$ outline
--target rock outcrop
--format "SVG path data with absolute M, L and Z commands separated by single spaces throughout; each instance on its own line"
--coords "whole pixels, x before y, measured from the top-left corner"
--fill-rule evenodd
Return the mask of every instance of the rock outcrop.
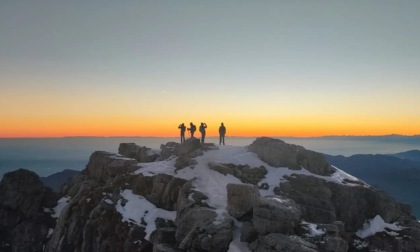
M 166 174 L 159 174 L 155 176 L 145 176 L 141 175 L 133 176 L 130 180 L 130 186 L 135 194 L 144 196 L 146 199 L 158 207 L 166 210 L 173 211 L 177 208 L 177 201 L 180 188 L 188 181 L 183 179 L 174 177 Z
M 317 223 L 331 223 L 338 220 L 344 222 L 346 232 L 355 232 L 364 224 L 365 220 L 373 218 L 376 215 L 380 215 L 388 223 L 399 220 L 403 216 L 410 217 L 410 210 L 404 205 L 396 202 L 395 199 L 384 193 L 370 188 L 359 186 L 345 186 L 323 180 L 312 176 L 300 175 L 296 175 L 288 178 L 288 182 L 282 183 L 279 190 L 276 190 L 276 193 L 287 197 L 294 200 L 301 208 L 303 213 L 302 216 L 306 221 Z
M 85 174 L 90 178 L 97 181 L 104 182 L 109 181 L 119 175 L 127 173 L 138 169 L 136 160 L 129 158 L 125 158 L 112 153 L 101 151 L 97 151 L 92 154 L 88 163 L 85 170 Z
M 159 157 L 158 160 L 161 161 L 169 159 L 172 156 L 174 156 L 177 148 L 180 144 L 175 142 L 167 142 L 169 143 L 163 144 L 160 146 L 161 152 Z
M 36 174 L 28 170 L 20 169 L 13 172 L 6 173 L 0 183 L 0 251 L 41 251 L 49 233 L 49 230 L 54 227 L 54 222 L 49 210 L 56 205 L 57 197 L 50 188 L 45 187 Z
M 77 179 L 67 186 L 66 193 L 69 197 L 69 201 L 60 214 L 53 232 L 45 251 L 61 251 L 63 252 L 70 251 L 152 251 L 152 245 L 149 241 L 145 240 L 145 228 L 129 222 L 123 222 L 121 214 L 116 210 L 116 206 L 119 201 L 124 201 L 120 194 L 120 190 L 128 187 L 135 188 L 136 176 L 129 173 L 138 168 L 137 163 L 134 159 L 124 158 L 117 155 L 105 152 L 94 152 L 91 156 L 86 168 Z M 160 185 L 156 185 L 155 191 L 161 189 Z M 151 178 L 152 192 L 153 190 L 153 178 Z M 166 204 L 168 201 L 162 200 L 162 204 Z
M 217 220 L 218 214 L 206 204 L 202 202 L 208 198 L 200 192 L 196 191 L 193 185 L 193 180 L 187 183 L 180 189 L 178 199 L 177 217 L 175 223 L 177 227 L 176 232 L 176 239 L 179 248 L 188 251 L 227 251 L 230 243 L 233 238 L 233 230 L 234 222 L 232 218 Z
M 301 220 L 301 212 L 297 204 L 292 200 L 282 197 L 265 197 L 267 198 L 260 197 L 255 204 L 253 211 L 253 224 L 257 232 L 261 235 L 265 235 L 271 233 L 281 233 L 287 235 L 292 235 L 296 233 L 296 230 L 300 224 Z
M 227 184 L 227 210 L 230 215 L 238 219 L 239 219 L 247 214 L 251 214 L 252 216 L 252 211 L 256 203 L 260 196 L 258 188 L 257 186 L 246 184 Z
M 252 168 L 248 165 L 222 164 L 214 162 L 212 162 L 208 164 L 209 168 L 218 172 L 224 175 L 230 174 L 240 179 L 242 183 L 247 183 L 256 185 L 257 184 L 264 178 L 267 173 L 266 167 L 262 166 Z
M 187 155 L 192 158 L 199 156 L 203 154 L 203 152 L 201 149 L 201 144 L 199 139 L 192 137 L 194 138 L 189 138 L 183 143 L 177 146 L 177 147 L 175 150 L 175 155 L 179 157 L 185 155 Z
M 138 161 L 139 162 L 154 162 L 159 156 L 159 154 L 152 151 L 152 149 L 144 146 L 139 146 L 133 143 L 122 143 L 119 145 L 118 152 L 119 154 L 125 157 L 134 159 Z
M 290 169 L 299 169 L 304 168 L 315 174 L 322 175 L 329 175 L 335 171 L 326 160 L 323 154 L 307 150 L 303 147 L 291 144 L 288 144 L 281 140 L 264 137 L 261 138 L 257 138 L 249 147 L 249 151 L 256 153 L 261 160 L 274 167 L 286 167 Z

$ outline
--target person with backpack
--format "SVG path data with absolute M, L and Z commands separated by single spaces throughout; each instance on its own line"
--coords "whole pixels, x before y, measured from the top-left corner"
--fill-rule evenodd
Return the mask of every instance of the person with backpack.
M 178 128 L 180 129 L 181 143 L 185 142 L 185 133 L 186 127 L 183 122 L 182 124 L 180 124 Z
M 219 126 L 219 144 L 220 146 L 223 142 L 223 145 L 225 145 L 225 139 L 226 129 L 222 121 L 220 128 Z
M 190 128 L 187 128 L 188 131 L 189 129 L 191 136 L 192 139 L 194 136 L 194 134 L 196 130 L 196 126 L 191 122 L 190 123 Z
M 199 126 L 199 130 L 201 133 L 201 143 L 204 144 L 204 142 L 206 131 L 207 126 L 206 123 L 201 123 L 200 128 Z

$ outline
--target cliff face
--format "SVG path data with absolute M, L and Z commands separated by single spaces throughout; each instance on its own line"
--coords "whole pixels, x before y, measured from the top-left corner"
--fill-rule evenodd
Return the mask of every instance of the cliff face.
M 38 176 L 34 173 L 20 168 L 19 170 L 5 174 L 0 184 L 0 251 L 41 251 L 51 228 L 53 228 L 55 224 L 49 209 L 56 205 L 57 197 L 51 190 L 43 185 Z
M 121 144 L 120 153 L 129 157 L 105 152 L 94 152 L 84 171 L 63 189 L 63 197 L 55 204 L 41 204 L 28 211 L 32 214 L 47 214 L 45 229 L 54 226 L 53 233 L 41 232 L 38 239 L 47 251 L 379 251 L 415 251 L 420 249 L 420 225 L 411 215 L 410 207 L 397 202 L 391 197 L 370 187 L 363 182 L 329 165 L 322 154 L 306 150 L 302 147 L 288 144 L 278 140 L 267 138 L 258 138 L 249 148 L 223 146 L 219 148 L 210 144 L 200 145 L 198 139 L 188 139 L 184 144 L 170 143 L 161 146 L 161 153 L 131 144 Z M 2 223 L 0 231 L 10 251 L 42 251 L 42 246 L 35 247 L 31 250 L 15 249 L 22 241 Z M 11 186 L 7 175 L 0 185 L 0 192 L 17 190 Z M 1 200 L 9 214 L 16 213 L 16 204 Z M 20 203 L 22 215 L 25 216 L 27 203 Z M 33 190 L 33 198 L 42 192 Z M 53 214 L 48 214 L 44 208 L 49 209 Z

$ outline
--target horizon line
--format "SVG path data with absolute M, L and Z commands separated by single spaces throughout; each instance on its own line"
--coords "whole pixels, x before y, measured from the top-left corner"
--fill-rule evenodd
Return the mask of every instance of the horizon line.
M 397 134 L 387 134 L 383 135 L 332 135 L 310 136 L 271 136 L 267 135 L 255 136 L 227 136 L 225 137 L 246 138 L 257 138 L 261 137 L 282 138 L 322 138 L 345 137 L 420 137 L 420 134 L 409 135 Z M 20 137 L 0 137 L 0 139 L 51 139 L 74 138 L 179 138 L 179 136 L 143 136 L 139 135 L 133 136 L 123 136 L 125 135 L 117 136 L 93 136 L 85 135 L 87 136 L 80 135 L 82 136 L 44 136 L 38 137 L 34 136 Z M 218 135 L 212 135 L 210 136 L 206 136 L 206 138 L 219 137 Z

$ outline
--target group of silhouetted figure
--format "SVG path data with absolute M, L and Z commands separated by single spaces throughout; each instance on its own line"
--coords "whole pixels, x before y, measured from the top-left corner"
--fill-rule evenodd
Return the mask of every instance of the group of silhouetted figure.
M 180 129 L 181 143 L 185 142 L 185 132 L 186 130 L 190 131 L 190 134 L 191 138 L 194 137 L 194 134 L 196 130 L 196 125 L 194 125 L 191 121 L 190 123 L 190 127 L 188 128 L 183 124 L 185 123 L 180 124 L 178 128 Z M 220 146 L 221 144 L 225 145 L 225 139 L 226 129 L 223 123 L 222 122 L 219 128 L 219 142 Z M 199 130 L 201 134 L 201 143 L 204 144 L 205 137 L 206 133 L 207 124 L 205 123 L 201 123 Z

